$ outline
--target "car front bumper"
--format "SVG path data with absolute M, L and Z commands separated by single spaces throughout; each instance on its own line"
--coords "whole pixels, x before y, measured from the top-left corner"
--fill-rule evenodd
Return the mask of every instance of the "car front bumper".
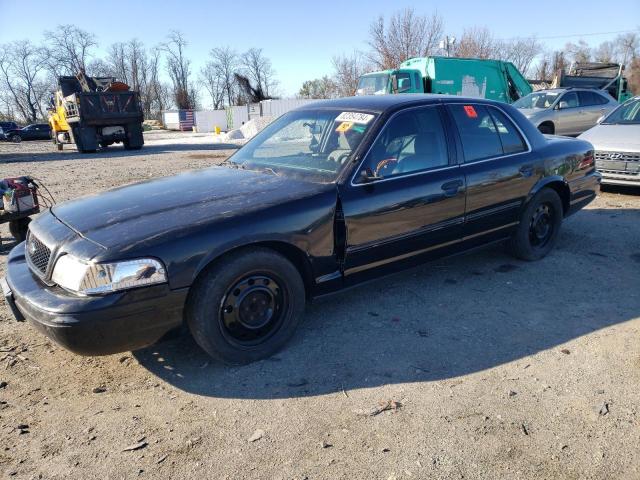
M 58 287 L 47 287 L 32 274 L 26 262 L 24 242 L 12 249 L 7 261 L 7 278 L 1 283 L 5 298 L 17 320 L 26 319 L 41 332 L 70 351 L 83 355 L 104 355 L 138 349 L 155 343 L 167 333 L 182 324 L 184 303 L 189 289 L 172 290 L 166 285 L 159 285 L 99 296 L 83 297 L 74 295 Z

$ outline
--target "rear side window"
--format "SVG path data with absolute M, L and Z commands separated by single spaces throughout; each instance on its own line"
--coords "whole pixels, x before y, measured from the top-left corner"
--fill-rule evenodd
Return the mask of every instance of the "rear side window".
M 461 105 L 449 105 L 459 131 L 466 163 L 489 158 L 526 151 L 527 147 L 525 141 L 512 121 L 498 109 L 481 105 Z
M 471 162 L 496 156 L 502 155 L 503 151 L 498 132 L 493 120 L 486 107 L 482 105 L 471 105 L 456 104 L 450 105 L 450 109 L 458 128 L 462 144 L 465 162 Z
M 518 130 L 511 120 L 503 113 L 499 109 L 491 107 L 489 110 L 496 126 L 502 146 L 503 152 L 505 154 L 511 154 L 526 151 L 527 147 L 525 142 Z
M 595 94 L 591 92 L 584 91 L 580 91 L 579 93 L 578 91 L 579 102 L 580 100 L 580 106 L 588 106 L 597 105 L 598 101 Z

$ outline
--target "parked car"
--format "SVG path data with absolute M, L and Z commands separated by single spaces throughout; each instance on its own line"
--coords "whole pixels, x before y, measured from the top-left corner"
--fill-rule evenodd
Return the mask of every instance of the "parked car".
M 603 183 L 622 185 L 640 186 L 640 95 L 627 101 L 608 115 L 596 126 L 584 133 L 578 137 L 593 144 L 595 151 L 596 166 L 603 176 Z
M 538 261 L 556 244 L 562 221 L 594 199 L 599 189 L 600 175 L 595 169 L 591 144 L 575 139 L 543 136 L 518 110 L 506 104 L 482 99 L 413 94 L 355 97 L 312 103 L 279 117 L 220 166 L 128 186 L 54 206 L 31 222 L 27 240 L 15 247 L 8 258 L 5 295 L 17 318 L 26 317 L 40 330 L 70 350 L 83 354 L 105 354 L 140 348 L 154 342 L 185 321 L 198 344 L 212 356 L 232 364 L 251 362 L 272 354 L 286 343 L 300 323 L 306 301 L 404 268 L 494 242 L 506 241 L 516 258 Z
M 0 121 L 0 140 L 4 140 L 6 137 L 5 132 L 12 130 L 19 129 L 19 126 L 14 122 L 4 121 Z
M 51 127 L 47 124 L 32 124 L 20 129 L 9 130 L 5 132 L 5 136 L 8 141 L 18 143 L 24 140 L 49 140 L 51 136 Z
M 610 112 L 619 105 L 616 100 L 603 90 L 572 88 L 559 88 L 534 92 L 514 102 L 513 106 L 519 109 L 542 133 L 549 134 L 576 136 L 597 124 L 598 119 Z

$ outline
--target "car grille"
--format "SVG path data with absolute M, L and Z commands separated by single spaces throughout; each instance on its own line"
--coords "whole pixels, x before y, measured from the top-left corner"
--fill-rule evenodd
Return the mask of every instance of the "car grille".
M 603 173 L 615 173 L 631 175 L 637 175 L 640 171 L 640 152 L 622 152 L 600 151 L 595 151 L 596 168 Z
M 33 267 L 42 275 L 46 274 L 52 251 L 29 231 L 27 236 L 26 249 L 27 256 L 32 267 Z

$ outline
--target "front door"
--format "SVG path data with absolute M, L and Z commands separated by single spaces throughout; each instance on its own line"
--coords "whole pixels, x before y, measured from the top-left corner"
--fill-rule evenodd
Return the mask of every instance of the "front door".
M 567 92 L 562 95 L 556 107 L 555 114 L 555 134 L 560 135 L 574 135 L 582 132 L 580 125 L 582 125 L 584 121 L 583 111 L 582 113 L 579 106 L 578 96 L 576 92 Z
M 387 123 L 349 183 L 341 187 L 340 195 L 346 226 L 347 247 L 345 254 L 344 272 L 346 280 L 351 275 L 400 260 L 410 260 L 415 255 L 434 251 L 459 241 L 461 237 L 465 203 L 465 185 L 464 176 L 452 153 L 451 140 L 445 133 L 442 106 L 425 106 L 412 108 L 396 113 Z

